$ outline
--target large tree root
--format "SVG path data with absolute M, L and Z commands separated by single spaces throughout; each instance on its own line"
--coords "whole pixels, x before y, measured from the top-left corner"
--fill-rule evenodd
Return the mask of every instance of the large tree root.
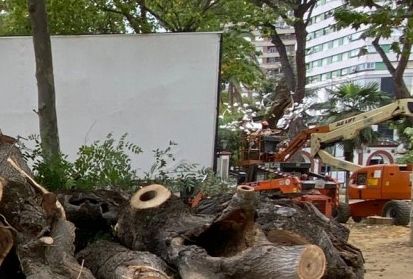
M 255 221 L 255 214 L 256 201 L 253 189 L 247 186 L 240 186 L 224 210 L 214 218 L 202 216 L 193 216 L 185 205 L 160 185 L 152 185 L 137 192 L 132 198 L 128 209 L 123 211 L 117 225 L 117 235 L 123 244 L 132 249 L 147 250 L 157 255 L 178 268 L 181 278 L 321 278 L 325 270 L 325 257 L 323 251 L 315 245 L 283 246 L 275 246 L 269 242 Z
M 148 252 L 132 251 L 116 243 L 103 240 L 99 240 L 78 253 L 77 257 L 80 261 L 84 260 L 85 266 L 89 268 L 98 279 L 166 279 L 171 278 L 167 275 L 168 269 L 166 263 L 156 256 Z

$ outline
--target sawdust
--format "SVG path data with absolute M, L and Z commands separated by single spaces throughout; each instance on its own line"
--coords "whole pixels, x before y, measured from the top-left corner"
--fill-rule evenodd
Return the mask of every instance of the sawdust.
M 394 279 L 413 278 L 413 247 L 409 246 L 410 227 L 386 225 L 370 225 L 363 223 L 358 224 L 349 222 L 348 226 L 351 231 L 350 235 L 349 242 L 362 250 L 365 261 L 365 279 L 371 279 L 375 278 Z

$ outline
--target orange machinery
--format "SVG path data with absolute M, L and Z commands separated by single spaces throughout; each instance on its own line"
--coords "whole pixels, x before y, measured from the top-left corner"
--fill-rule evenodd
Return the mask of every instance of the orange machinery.
M 331 166 L 352 172 L 351 178 L 348 187 L 349 204 L 338 204 L 338 198 L 329 191 L 327 197 L 331 197 L 338 221 L 346 222 L 351 215 L 356 222 L 367 216 L 378 215 L 392 217 L 395 224 L 406 225 L 409 221 L 410 210 L 407 201 L 411 196 L 410 175 L 413 171 L 412 166 L 396 165 L 378 165 L 365 167 L 336 158 L 323 149 L 341 140 L 354 139 L 360 130 L 369 126 L 402 116 L 413 116 L 413 99 L 400 99 L 388 105 L 322 126 L 305 130 L 300 133 L 284 147 L 275 152 L 275 150 L 267 151 L 271 149 L 260 143 L 259 157 L 255 156 L 252 161 L 249 152 L 243 153 L 248 155 L 243 162 L 248 168 L 248 178 L 253 177 L 252 173 L 255 165 L 271 162 L 282 162 L 286 161 L 309 141 L 312 156 L 320 158 L 322 162 Z M 283 176 L 280 181 L 263 181 L 256 184 L 257 190 L 283 189 Z M 297 179 L 296 184 L 301 186 L 302 198 L 306 195 L 303 191 L 303 186 L 306 182 Z M 325 198 L 319 189 L 320 196 L 312 195 L 310 199 Z M 260 141 L 266 141 L 263 136 Z
M 387 165 L 375 165 L 363 167 L 356 171 L 351 175 L 348 190 L 349 203 L 348 207 L 341 209 L 345 212 L 340 212 L 342 219 L 339 221 L 345 222 L 351 216 L 356 222 L 366 217 L 376 215 L 380 215 L 393 218 L 395 225 L 407 225 L 410 220 L 410 207 L 408 202 L 411 198 L 411 187 L 410 176 L 413 170 L 413 165 L 407 165 L 389 164 Z

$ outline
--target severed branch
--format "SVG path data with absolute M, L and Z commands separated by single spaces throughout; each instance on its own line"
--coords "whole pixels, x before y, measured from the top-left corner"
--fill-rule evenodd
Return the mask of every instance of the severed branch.
M 50 192 L 45 188 L 39 184 L 28 174 L 22 169 L 9 157 L 7 160 L 13 168 L 14 168 L 24 177 L 25 177 L 28 183 L 42 194 L 43 200 L 42 206 L 48 216 L 52 216 L 66 220 L 66 215 L 63 207 L 61 203 L 57 199 L 55 194 Z

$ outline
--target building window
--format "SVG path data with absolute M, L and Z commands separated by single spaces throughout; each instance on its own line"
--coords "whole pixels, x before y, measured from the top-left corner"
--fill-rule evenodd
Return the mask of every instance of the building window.
M 359 50 L 360 49 L 354 49 L 350 51 L 350 56 L 349 54 L 350 58 L 352 58 L 358 56 Z
M 337 62 L 342 61 L 342 54 L 338 54 L 333 56 L 332 57 L 332 61 L 333 63 Z
M 276 53 L 277 51 L 276 47 L 275 46 L 271 46 L 267 48 L 267 51 L 270 53 Z
M 295 46 L 293 45 L 287 45 L 286 48 L 287 53 L 291 53 L 295 51 Z
M 377 131 L 380 136 L 381 139 L 392 140 L 394 140 L 394 133 L 393 129 L 391 129 L 388 125 L 382 124 L 378 124 L 378 128 Z
M 332 77 L 333 78 L 341 76 L 340 75 L 340 70 L 335 70 L 337 71 L 334 71 L 331 73 Z
M 367 181 L 367 173 L 359 173 L 357 174 L 356 183 L 358 185 L 366 185 Z
M 279 62 L 279 58 L 277 57 L 268 57 L 267 60 L 267 64 L 273 64 L 277 62 Z

